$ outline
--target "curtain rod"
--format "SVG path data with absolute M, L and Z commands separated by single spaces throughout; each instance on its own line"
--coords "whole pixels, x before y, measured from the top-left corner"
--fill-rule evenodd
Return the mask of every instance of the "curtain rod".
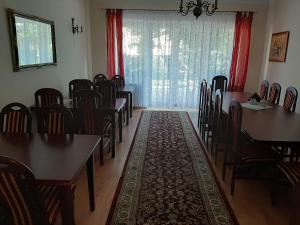
M 170 12 L 177 12 L 180 10 L 171 10 L 165 9 L 167 10 L 161 9 L 156 9 L 158 10 L 154 9 L 123 9 L 121 10 L 135 11 L 133 10 L 140 11 L 160 11 L 165 12 L 163 11 Z M 217 13 L 226 13 L 235 12 L 233 13 L 240 12 L 251 12 L 255 14 L 258 14 L 258 12 L 254 11 L 247 11 L 231 10 L 218 10 L 214 12 Z M 101 10 L 106 10 L 111 8 L 101 8 Z M 114 8 L 117 9 L 121 9 L 119 8 Z

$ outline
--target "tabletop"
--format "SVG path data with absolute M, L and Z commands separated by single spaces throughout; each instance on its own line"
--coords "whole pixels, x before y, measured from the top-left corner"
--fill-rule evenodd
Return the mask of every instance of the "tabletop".
M 242 132 L 248 136 L 252 141 L 264 142 L 278 144 L 289 145 L 293 144 L 298 145 L 300 144 L 300 114 L 291 112 L 287 112 L 280 106 L 273 106 L 272 108 L 257 111 L 243 108 Z M 252 94 L 245 92 L 240 93 L 236 92 L 225 92 L 223 100 L 223 112 L 228 113 L 230 101 L 234 99 L 242 103 L 247 102 L 249 97 Z
M 131 92 L 131 93 L 135 91 L 136 87 L 135 89 L 135 85 L 131 84 L 124 84 L 126 85 L 118 90 L 120 92 Z
M 100 140 L 100 137 L 95 135 L 80 135 L 66 136 L 65 138 L 49 137 L 37 133 L 31 134 L 33 135 L 19 137 L 13 136 L 8 136 L 0 135 L 0 155 L 7 156 L 23 163 L 31 169 L 36 179 L 40 181 L 50 182 L 54 181 L 63 185 L 64 182 L 70 183 L 75 178 L 94 151 Z

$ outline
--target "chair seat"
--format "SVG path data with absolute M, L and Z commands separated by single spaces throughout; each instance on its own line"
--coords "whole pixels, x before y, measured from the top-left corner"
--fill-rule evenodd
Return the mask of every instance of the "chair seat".
M 300 163 L 298 162 L 281 162 L 278 166 L 279 169 L 286 177 L 291 183 L 293 185 L 297 185 L 300 181 Z
M 280 155 L 270 148 L 265 147 L 257 145 L 249 144 L 245 145 L 244 144 L 241 148 L 241 156 L 240 154 L 241 160 L 242 162 L 249 163 L 269 162 L 276 162 L 280 160 Z
M 51 225 L 55 224 L 56 221 L 60 211 L 60 205 L 61 207 L 60 201 L 59 190 L 56 186 L 44 185 L 39 185 L 38 188 L 41 198 L 41 199 L 44 204 L 46 208 L 49 221 L 49 222 Z M 71 187 L 73 194 L 76 188 L 76 185 L 73 183 Z

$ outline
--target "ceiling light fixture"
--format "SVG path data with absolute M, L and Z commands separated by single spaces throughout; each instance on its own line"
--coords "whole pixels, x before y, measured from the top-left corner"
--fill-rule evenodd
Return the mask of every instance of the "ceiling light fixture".
M 184 16 L 186 16 L 189 12 L 192 8 L 193 9 L 193 13 L 196 18 L 197 18 L 202 15 L 202 12 L 205 11 L 206 13 L 206 15 L 210 16 L 218 9 L 218 5 L 217 0 L 214 0 L 214 3 L 211 3 L 207 1 L 196 0 L 196 2 L 194 1 L 190 1 L 185 4 L 186 9 L 184 10 L 183 4 L 183 0 L 181 0 L 180 6 L 179 9 L 179 13 Z

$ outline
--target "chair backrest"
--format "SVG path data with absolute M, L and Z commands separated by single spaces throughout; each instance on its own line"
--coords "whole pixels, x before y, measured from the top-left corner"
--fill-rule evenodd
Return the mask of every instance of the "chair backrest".
M 79 90 L 87 89 L 92 90 L 94 89 L 93 81 L 92 83 L 90 80 L 86 79 L 75 79 L 69 82 L 69 97 L 71 98 L 73 97 L 73 93 Z
M 209 117 L 212 104 L 212 96 L 211 87 L 207 87 L 206 90 L 205 94 L 204 107 L 204 116 L 208 118 Z
M 220 127 L 220 124 L 222 112 L 223 97 L 223 93 L 219 88 L 215 93 L 214 104 L 213 121 L 213 128 L 215 129 L 214 132 L 217 131 L 219 131 Z
M 216 90 L 220 89 L 222 92 L 226 92 L 227 90 L 228 78 L 226 76 L 218 75 L 220 76 L 215 76 L 212 80 L 212 92 L 213 94 Z
M 96 91 L 92 90 L 79 90 L 73 94 L 73 101 L 74 117 L 77 124 L 77 131 L 81 134 L 89 134 L 91 135 L 102 134 L 103 120 L 103 111 L 101 110 L 102 106 L 102 95 Z
M 95 76 L 93 80 L 94 84 L 95 84 L 100 81 L 104 81 L 108 79 L 107 78 L 104 74 L 99 74 L 95 75 Z
M 48 106 L 54 104 L 63 104 L 63 96 L 61 92 L 55 89 L 51 88 L 44 88 L 37 90 L 34 95 L 35 95 L 35 106 L 38 107 L 43 107 Z
M 227 124 L 228 132 L 227 131 L 228 135 L 229 136 L 227 140 L 230 144 L 228 145 L 231 145 L 234 153 L 237 154 L 239 153 L 239 146 L 241 129 L 242 119 L 242 109 L 241 104 L 237 101 L 233 100 L 230 104 L 229 109 L 228 126 Z
M 64 105 L 55 104 L 50 106 L 43 108 L 42 113 L 42 119 L 41 117 L 42 124 L 41 128 L 42 128 L 41 132 L 50 135 L 61 136 L 65 134 L 73 134 L 74 132 L 74 124 L 73 115 L 70 110 L 63 106 Z
M 23 164 L 9 158 L 0 155 L 0 224 L 11 225 L 49 225 L 46 209 L 44 205 L 41 201 L 38 192 L 37 188 L 36 181 L 31 171 L 28 167 Z
M 11 134 L 17 135 L 20 134 L 31 134 L 32 117 L 27 107 L 20 103 L 12 103 L 10 104 L 9 104 L 3 108 L 0 114 L 0 133 Z
M 260 91 L 260 98 L 264 100 L 266 100 L 268 96 L 269 86 L 269 82 L 267 80 L 263 80 L 261 84 Z
M 125 86 L 125 82 L 124 78 L 119 75 L 116 75 L 112 77 L 111 80 L 115 82 L 117 89 L 120 89 L 124 87 Z
M 113 81 L 107 80 L 103 81 L 100 81 L 95 84 L 97 91 L 102 94 L 102 102 L 103 106 L 111 106 L 115 104 L 116 100 L 116 85 Z
M 296 88 L 294 87 L 288 87 L 286 91 L 284 100 L 283 107 L 286 111 L 290 111 L 295 112 L 297 102 L 298 92 Z
M 206 80 L 202 80 L 200 85 L 200 89 L 199 104 L 199 109 L 203 108 L 202 107 L 202 104 L 204 103 L 202 103 L 204 100 L 205 93 L 207 85 Z
M 281 87 L 279 83 L 273 83 L 270 90 L 268 101 L 273 104 L 279 104 L 280 97 L 281 91 Z

